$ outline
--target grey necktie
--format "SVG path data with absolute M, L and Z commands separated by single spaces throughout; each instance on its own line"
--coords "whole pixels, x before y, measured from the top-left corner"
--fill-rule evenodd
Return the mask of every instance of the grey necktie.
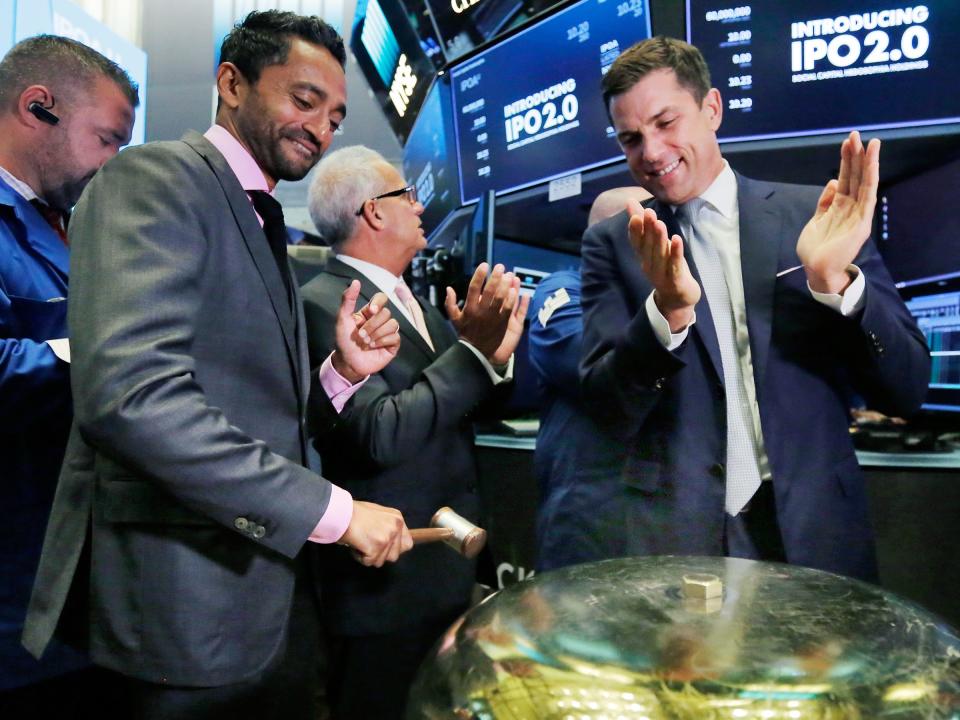
M 726 401 L 727 435 L 726 489 L 725 508 L 729 515 L 737 515 L 750 500 L 760 486 L 761 479 L 757 457 L 757 441 L 752 429 L 753 422 L 749 400 L 745 387 L 736 338 L 736 331 L 731 300 L 718 249 L 698 228 L 699 216 L 706 203 L 702 198 L 695 198 L 678 209 L 678 218 L 682 225 L 701 279 L 715 327 L 722 361 Z

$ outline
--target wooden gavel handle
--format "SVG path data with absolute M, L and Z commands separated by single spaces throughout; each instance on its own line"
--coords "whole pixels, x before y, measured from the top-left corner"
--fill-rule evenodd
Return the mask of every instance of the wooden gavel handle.
M 446 528 L 419 528 L 410 530 L 410 534 L 413 540 L 414 544 L 426 543 L 440 541 L 448 539 L 454 536 L 454 530 Z

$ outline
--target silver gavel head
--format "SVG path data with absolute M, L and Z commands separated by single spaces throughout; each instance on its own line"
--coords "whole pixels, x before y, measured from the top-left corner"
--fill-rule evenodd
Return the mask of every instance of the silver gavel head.
M 487 534 L 485 530 L 475 525 L 468 520 L 459 515 L 449 507 L 445 506 L 436 511 L 430 522 L 431 527 L 441 528 L 451 530 L 452 534 L 442 541 L 467 558 L 475 558 L 485 545 Z

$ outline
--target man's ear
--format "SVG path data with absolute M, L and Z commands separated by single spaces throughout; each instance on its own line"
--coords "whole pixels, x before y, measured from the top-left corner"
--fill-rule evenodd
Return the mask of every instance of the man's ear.
M 20 94 L 17 104 L 17 115 L 21 122 L 33 127 L 56 124 L 42 118 L 41 113 L 30 107 L 33 106 L 48 110 L 54 107 L 55 102 L 52 92 L 45 85 L 30 85 Z
M 719 129 L 722 120 L 723 108 L 723 102 L 719 90 L 715 88 L 711 88 L 705 96 L 703 100 L 702 107 L 703 111 L 707 113 L 708 120 L 711 128 L 714 132 Z
M 234 110 L 241 105 L 249 88 L 249 84 L 246 78 L 232 62 L 223 62 L 218 66 L 216 74 L 216 84 L 221 103 Z
M 376 201 L 372 200 L 367 200 L 364 204 L 362 211 L 361 216 L 370 226 L 376 230 L 382 230 L 385 224 L 383 219 L 377 207 Z

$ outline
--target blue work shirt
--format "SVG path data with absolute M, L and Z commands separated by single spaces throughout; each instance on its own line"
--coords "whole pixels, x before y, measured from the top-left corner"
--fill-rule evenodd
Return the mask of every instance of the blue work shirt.
M 2 468 L 0 503 L 5 515 L 0 528 L 0 565 L 3 569 L 0 596 L 0 690 L 17 687 L 85 665 L 82 657 L 60 646 L 52 647 L 39 663 L 20 646 L 20 635 L 65 447 L 72 414 L 68 364 L 58 359 L 46 340 L 67 337 L 68 248 L 40 214 L 27 200 L 0 179 L 0 461 Z

